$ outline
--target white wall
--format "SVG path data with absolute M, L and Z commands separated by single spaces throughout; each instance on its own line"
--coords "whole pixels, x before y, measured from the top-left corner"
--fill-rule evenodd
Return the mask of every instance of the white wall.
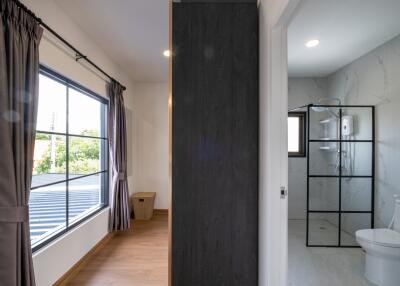
M 387 227 L 392 217 L 394 208 L 393 195 L 400 194 L 400 177 L 398 172 L 400 164 L 400 131 L 399 126 L 400 116 L 400 35 L 331 75 L 328 79 L 329 85 L 329 96 L 341 98 L 344 104 L 376 105 L 376 183 L 375 206 L 377 227 Z M 365 190 L 362 184 L 358 183 L 352 187 L 352 191 L 348 199 L 355 203 L 360 203 L 360 191 Z M 355 160 L 359 168 L 368 165 L 369 156 L 361 156 L 360 147 L 357 147 Z M 359 115 L 358 124 L 368 125 L 370 117 L 363 115 Z M 351 231 L 354 224 L 349 218 L 348 226 Z M 360 125 L 358 132 L 365 131 Z M 359 222 L 366 221 L 360 218 Z
M 289 157 L 288 172 L 288 190 L 289 194 L 288 199 L 288 215 L 289 219 L 306 219 L 307 187 L 307 159 L 302 157 Z M 327 80 L 324 78 L 289 78 L 288 85 L 288 104 L 289 110 L 298 107 L 317 102 L 321 98 L 327 97 Z M 307 111 L 304 108 L 297 111 Z
M 72 231 L 60 237 L 35 253 L 33 258 L 36 283 L 37 286 L 45 286 L 52 285 L 67 271 L 85 254 L 103 238 L 107 235 L 108 231 L 107 224 L 109 213 L 108 208 L 107 208 L 89 220 L 80 225 Z
M 50 286 L 56 281 L 73 265 L 108 233 L 108 208 L 86 222 L 33 255 L 36 280 L 38 286 Z M 101 45 L 93 41 L 51 0 L 25 0 L 24 3 L 50 26 L 101 67 L 125 85 L 127 89 L 124 95 L 128 116 L 132 116 L 134 88 L 134 84 L 124 71 L 117 65 L 113 63 L 101 49 Z M 70 50 L 63 50 L 63 46 L 47 33 L 45 33 L 40 46 L 40 62 L 45 65 L 76 81 L 101 95 L 106 96 L 105 87 L 105 81 L 99 76 L 75 61 Z M 132 125 L 129 119 L 127 123 L 128 135 L 128 166 L 132 167 Z M 129 188 L 133 190 L 133 176 L 128 176 Z M 133 173 L 128 168 L 128 175 Z
M 157 192 L 155 204 L 155 209 L 168 209 L 169 205 L 168 186 L 168 83 L 137 83 L 135 86 L 135 96 L 133 102 L 134 107 L 133 122 L 133 186 L 132 192 Z

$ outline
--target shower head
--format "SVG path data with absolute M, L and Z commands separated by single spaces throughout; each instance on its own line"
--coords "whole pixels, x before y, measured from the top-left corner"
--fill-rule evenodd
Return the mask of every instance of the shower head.
M 315 112 L 319 112 L 317 113 L 323 112 L 327 112 L 332 116 L 336 118 L 340 117 L 339 116 L 339 115 L 332 111 L 329 106 L 317 106 L 320 105 L 327 105 L 327 104 L 332 102 L 333 101 L 339 104 L 336 105 L 341 105 L 341 100 L 338 98 L 322 98 L 318 100 L 318 104 L 314 106 L 311 107 L 311 109 Z M 331 106 L 334 107 L 336 106 Z
M 313 106 L 311 107 L 313 111 L 318 112 L 324 112 L 328 111 L 328 108 L 324 107 L 317 106 Z
M 332 117 L 337 118 L 339 118 L 339 115 L 334 112 L 328 107 L 313 106 L 311 107 L 314 112 L 319 112 L 317 113 L 325 112 L 329 113 Z

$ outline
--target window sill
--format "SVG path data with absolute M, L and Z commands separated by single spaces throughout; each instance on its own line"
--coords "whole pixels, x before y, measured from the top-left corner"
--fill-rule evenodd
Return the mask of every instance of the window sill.
M 105 205 L 100 207 L 83 218 L 79 220 L 72 223 L 68 228 L 69 229 L 64 229 L 55 234 L 42 242 L 32 246 L 32 252 L 34 257 L 40 253 L 51 247 L 70 235 L 74 232 L 83 227 L 89 223 L 97 217 L 104 213 L 109 211 L 109 206 Z

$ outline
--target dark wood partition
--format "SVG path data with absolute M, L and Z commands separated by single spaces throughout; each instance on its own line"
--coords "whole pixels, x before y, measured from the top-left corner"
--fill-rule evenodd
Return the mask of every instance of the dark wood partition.
M 172 42 L 173 51 L 172 66 L 172 231 L 172 286 L 256 286 L 258 281 L 258 132 L 259 128 L 258 55 L 258 13 L 255 1 L 238 1 L 242 3 L 204 3 L 205 1 L 194 1 L 190 3 L 173 3 Z

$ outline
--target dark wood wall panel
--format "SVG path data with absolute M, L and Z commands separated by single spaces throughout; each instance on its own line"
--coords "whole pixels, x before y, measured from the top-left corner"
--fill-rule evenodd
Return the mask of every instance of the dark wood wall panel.
M 256 4 L 242 3 L 173 3 L 173 53 L 172 166 L 172 278 L 173 286 L 256 286 L 258 279 L 258 140 L 259 102 L 258 83 L 258 13 Z

